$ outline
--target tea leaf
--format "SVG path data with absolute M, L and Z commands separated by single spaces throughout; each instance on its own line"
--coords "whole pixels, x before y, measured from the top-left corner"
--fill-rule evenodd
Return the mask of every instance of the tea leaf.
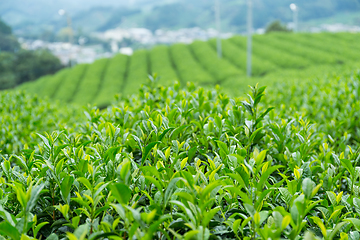
M 114 196 L 119 203 L 123 204 L 127 204 L 128 202 L 131 198 L 131 191 L 129 187 L 122 183 L 115 183 L 110 185 L 109 184 L 111 191 L 112 195 Z

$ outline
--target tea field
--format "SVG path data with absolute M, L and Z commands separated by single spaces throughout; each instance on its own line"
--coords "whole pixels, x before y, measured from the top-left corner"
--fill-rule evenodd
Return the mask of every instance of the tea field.
M 177 44 L 170 46 L 158 46 L 148 50 L 138 50 L 132 56 L 118 55 L 110 59 L 101 59 L 90 65 L 86 64 L 78 65 L 71 69 L 65 69 L 52 76 L 46 76 L 34 82 L 26 83 L 18 88 L 33 93 L 62 101 L 63 103 L 92 104 L 102 107 L 109 105 L 113 100 L 113 96 L 118 93 L 126 96 L 137 92 L 140 86 L 145 83 L 148 75 L 156 73 L 161 77 L 160 82 L 165 86 L 171 85 L 174 80 L 178 80 L 184 87 L 189 81 L 204 87 L 208 86 L 212 87 L 219 83 L 226 90 L 233 91 L 233 82 L 242 82 L 246 86 L 251 79 L 246 78 L 246 37 L 236 36 L 222 41 L 223 58 L 219 59 L 216 52 L 216 39 L 205 42 L 198 41 L 188 45 L 184 44 Z M 297 34 L 278 33 L 263 35 L 255 35 L 253 46 L 253 74 L 257 82 L 267 82 L 269 78 L 278 78 L 278 74 L 282 75 L 284 71 L 305 71 L 309 68 L 326 67 L 330 68 L 346 66 L 355 62 L 360 62 L 359 52 L 360 48 L 359 34 L 343 33 L 332 34 L 328 33 L 312 34 L 301 33 Z M 242 92 L 247 90 L 243 87 Z
M 354 240 L 360 239 L 360 126 L 360 71 L 344 70 L 342 74 L 325 74 L 321 77 L 301 77 L 287 81 L 279 81 L 266 87 L 257 85 L 250 87 L 247 96 L 230 97 L 219 87 L 199 88 L 192 83 L 182 84 L 178 82 L 167 87 L 158 78 L 150 77 L 138 92 L 130 97 L 118 96 L 116 102 L 101 111 L 96 107 L 82 107 L 60 104 L 20 91 L 0 92 L 0 221 L 0 239 L 68 239 L 72 240 L 97 239 L 202 239 L 329 239 Z M 68 94 L 73 90 L 86 95 L 106 96 L 126 87 L 126 78 L 138 79 L 148 68 L 141 64 L 157 57 L 140 50 L 131 59 L 120 55 L 110 60 L 102 60 L 93 65 L 81 65 L 51 77 L 41 79 L 42 92 L 58 96 L 65 82 L 74 83 L 77 87 L 68 86 L 68 91 L 62 90 L 61 96 L 69 101 L 87 102 L 76 95 Z M 177 45 L 171 48 L 157 47 L 158 54 L 166 57 L 167 50 L 185 58 L 205 54 L 199 46 L 196 51 L 185 45 Z M 229 76 L 240 68 L 230 68 L 216 74 L 209 60 L 196 70 L 199 77 L 207 75 L 213 78 Z M 94 87 L 99 76 L 104 79 L 97 93 L 92 89 L 82 89 L 84 76 Z M 224 42 L 241 51 L 242 38 L 235 38 Z M 311 62 L 307 58 L 289 54 L 288 59 L 299 58 L 298 63 L 302 66 Z M 105 90 L 104 83 L 113 84 L 115 78 L 120 81 L 116 88 Z M 115 65 L 114 60 L 127 66 L 128 73 Z M 77 73 L 70 81 L 66 76 L 75 69 Z M 36 85 L 28 84 L 29 90 L 36 91 Z M 176 72 L 168 70 L 166 76 L 174 76 Z M 270 69 L 276 64 L 269 61 L 266 66 Z M 54 90 L 50 87 L 52 82 L 58 87 Z M 218 65 L 227 63 L 223 58 Z

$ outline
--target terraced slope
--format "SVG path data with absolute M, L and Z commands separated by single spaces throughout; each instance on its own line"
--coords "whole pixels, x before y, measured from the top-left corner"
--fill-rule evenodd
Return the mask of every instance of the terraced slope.
M 101 83 L 101 87 L 94 100 L 94 103 L 101 106 L 107 105 L 111 103 L 109 96 L 113 96 L 121 91 L 125 84 L 124 80 L 126 77 L 127 71 L 127 67 L 122 67 L 127 65 L 129 62 L 129 56 L 119 54 L 111 59 L 109 61 Z M 111 87 L 103 87 L 105 86 L 113 86 Z
M 245 48 L 240 48 L 230 41 L 228 40 L 223 40 L 222 43 L 222 53 L 225 59 L 230 62 L 234 65 L 239 69 L 244 72 L 246 71 L 246 64 L 247 53 Z M 256 76 L 262 76 L 270 72 L 274 71 L 277 67 L 277 66 L 268 60 L 266 59 L 261 58 L 256 55 L 252 55 L 252 73 Z M 209 42 L 215 51 L 216 47 L 216 39 L 213 39 L 209 41 Z
M 151 69 L 152 72 L 157 73 L 160 77 L 161 75 L 160 82 L 163 85 L 171 85 L 173 80 L 179 80 L 179 76 L 172 60 L 172 56 L 171 58 L 170 53 L 169 47 L 165 46 L 158 46 L 156 47 L 155 47 L 149 51 L 149 57 Z
M 200 85 L 210 85 L 219 84 L 232 91 L 231 85 L 247 85 L 246 70 L 246 37 L 236 36 L 222 41 L 223 58 L 217 58 L 215 38 L 207 42 L 196 41 L 191 44 L 177 44 L 170 46 L 157 46 L 150 50 L 138 50 L 130 57 L 123 55 L 117 55 L 111 59 L 102 59 L 90 64 L 82 64 L 70 69 L 63 70 L 52 76 L 46 76 L 34 82 L 27 83 L 19 87 L 33 93 L 62 101 L 83 104 L 95 104 L 99 106 L 105 106 L 110 104 L 115 94 L 122 94 L 127 95 L 135 93 L 144 82 L 149 74 L 157 73 L 161 78 L 161 84 L 168 85 L 177 80 L 183 84 L 190 81 Z M 302 33 L 300 34 L 277 33 L 273 34 L 254 36 L 253 51 L 253 77 L 260 77 L 275 73 L 280 73 L 284 70 L 288 71 L 311 68 L 317 69 L 321 64 L 321 69 L 349 64 L 360 61 L 360 47 L 359 34 L 344 33 L 334 34 L 327 33 L 313 34 Z
M 149 81 L 130 100 L 123 96 L 102 112 L 98 108 L 84 109 L 71 106 L 65 108 L 35 96 L 30 96 L 23 91 L 0 92 L 0 203 L 0 239 L 25 240 L 61 239 L 78 240 L 110 239 L 114 240 L 131 239 L 152 240 L 183 239 L 194 240 L 231 240 L 235 239 L 254 240 L 272 239 L 337 240 L 360 240 L 360 181 L 359 177 L 360 141 L 359 121 L 360 117 L 360 71 L 354 72 L 355 68 L 338 75 L 318 78 L 304 77 L 292 83 L 290 78 L 271 87 L 253 86 L 247 97 L 230 97 L 215 87 L 197 88 L 190 84 L 182 89 L 178 84 L 165 88 Z M 141 60 L 145 55 L 141 53 L 136 56 Z M 114 64 L 110 62 L 105 72 Z
M 134 93 L 135 88 L 136 89 L 142 84 L 146 82 L 147 76 L 149 72 L 148 56 L 148 52 L 145 50 L 139 50 L 134 53 L 131 58 L 130 61 L 129 65 L 127 69 L 128 73 L 122 90 L 125 94 L 129 94 Z

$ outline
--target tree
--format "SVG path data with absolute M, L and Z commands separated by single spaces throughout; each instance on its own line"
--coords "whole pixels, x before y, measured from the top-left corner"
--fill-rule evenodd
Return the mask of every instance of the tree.
M 60 60 L 49 52 L 45 50 L 27 51 L 29 50 L 21 50 L 16 53 L 6 52 L 0 52 L 0 89 L 5 89 L 15 87 L 15 86 L 25 82 L 34 80 L 44 75 L 52 74 L 59 70 L 63 67 L 61 64 Z
M 63 67 L 59 59 L 46 50 L 42 50 L 30 51 L 22 49 L 15 36 L 13 37 L 11 28 L 0 19 L 0 90 L 14 87 L 17 85 L 25 82 L 34 80 L 44 75 L 52 74 L 59 70 Z
M 13 34 L 12 33 L 12 30 L 10 26 L 9 26 L 4 22 L 0 19 L 0 34 L 9 35 Z
M 25 82 L 34 80 L 44 75 L 52 74 L 59 70 L 63 67 L 59 59 L 46 50 L 37 50 L 35 51 L 21 50 L 15 53 L 7 52 L 0 52 L 0 89 L 5 89 L 15 87 L 15 86 Z
M 16 55 L 14 63 L 13 69 L 17 76 L 17 85 L 25 82 L 34 80 L 44 75 L 52 74 L 59 70 L 63 67 L 59 59 L 46 50 L 38 50 L 34 51 L 20 50 Z
M 265 33 L 276 32 L 289 32 L 293 31 L 289 29 L 278 20 L 276 20 L 272 22 L 266 27 Z
M 20 45 L 17 40 L 12 34 L 12 30 L 10 26 L 9 26 L 4 22 L 0 19 L 0 51 L 14 52 L 20 49 Z
M 2 90 L 12 88 L 16 86 L 16 77 L 14 73 L 12 72 L 1 72 L 0 75 L 0 90 Z
M 7 52 L 0 52 L 0 90 L 14 87 L 16 84 L 16 77 L 13 70 L 13 64 L 15 59 L 15 55 L 13 53 Z
M 20 49 L 20 45 L 17 39 L 12 35 L 8 35 L 2 34 L 0 32 L 0 51 L 12 52 L 16 52 L 17 51 Z

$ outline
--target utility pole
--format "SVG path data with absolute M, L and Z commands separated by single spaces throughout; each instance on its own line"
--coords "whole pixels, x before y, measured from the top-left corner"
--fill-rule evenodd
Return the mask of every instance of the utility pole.
M 67 24 L 69 32 L 69 38 L 70 48 L 71 48 L 74 42 L 74 38 L 72 26 L 72 21 L 70 16 L 67 11 L 63 10 L 65 9 L 60 9 L 58 12 L 59 15 L 61 16 L 65 16 L 67 21 Z M 73 63 L 73 57 L 71 53 L 70 52 L 69 59 L 69 63 L 68 63 L 71 68 L 74 64 Z
M 72 21 L 70 16 L 67 11 L 63 10 L 65 9 L 60 9 L 58 12 L 60 16 L 65 16 L 67 21 L 67 25 L 69 30 L 69 43 L 72 44 L 73 44 L 73 36 Z
M 253 30 L 252 21 L 252 0 L 248 0 L 248 5 L 247 24 L 247 35 L 248 33 L 247 42 L 247 76 L 250 77 L 251 77 L 252 73 L 252 34 Z
M 293 31 L 296 32 L 298 31 L 298 8 L 296 4 L 292 3 L 291 5 L 290 3 L 290 8 L 293 12 L 293 20 L 294 26 Z
M 222 58 L 222 54 L 221 37 L 221 28 L 220 11 L 220 0 L 215 0 L 215 11 L 216 25 L 218 34 L 217 37 L 217 53 L 219 58 Z
M 66 14 L 68 27 L 70 31 L 69 34 L 70 34 L 69 36 L 69 40 L 70 44 L 73 44 L 74 42 L 74 35 L 72 25 L 72 21 L 70 16 L 68 13 Z

